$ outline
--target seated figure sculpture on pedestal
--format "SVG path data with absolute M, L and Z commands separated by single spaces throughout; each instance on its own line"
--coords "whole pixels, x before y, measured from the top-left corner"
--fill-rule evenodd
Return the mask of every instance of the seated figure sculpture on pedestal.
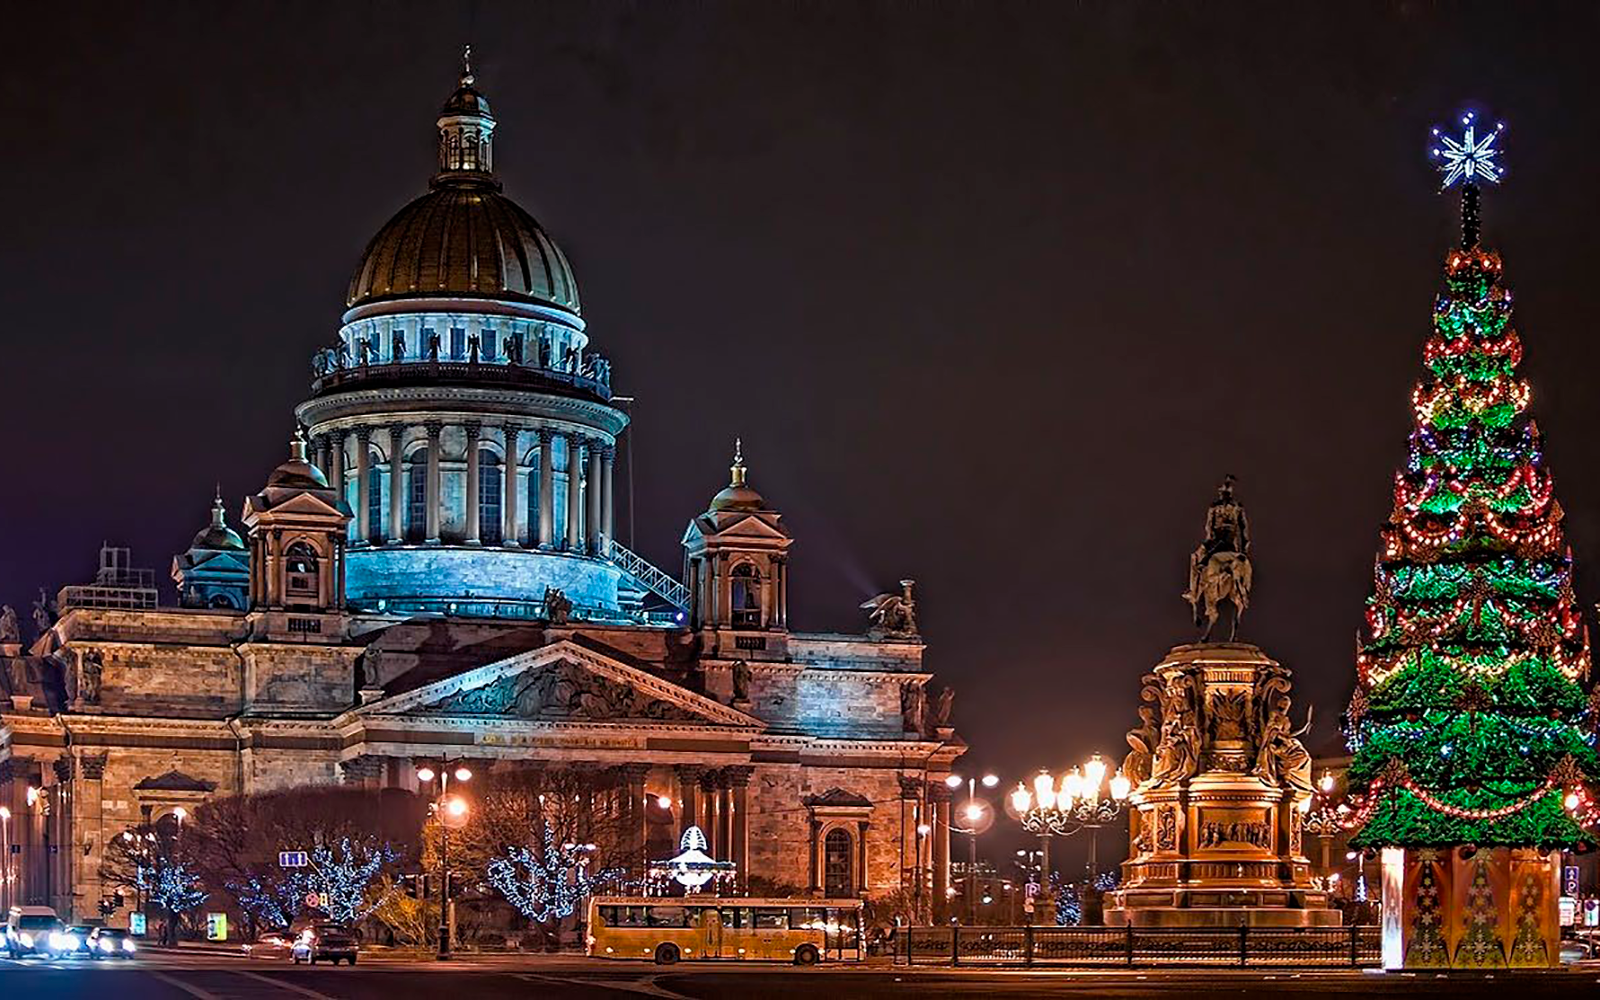
M 1311 882 L 1311 866 L 1302 849 L 1302 813 L 1312 794 L 1310 757 L 1300 740 L 1310 722 L 1296 729 L 1290 719 L 1290 672 L 1250 643 L 1205 641 L 1177 646 L 1141 682 L 1140 724 L 1127 734 L 1131 749 L 1122 770 L 1136 785 L 1130 797 L 1130 849 L 1122 886 L 1105 914 L 1109 924 L 1143 926 L 1334 926 L 1342 917 Z M 1191 555 L 1188 599 L 1207 637 L 1225 600 L 1234 605 L 1233 632 L 1247 603 L 1251 579 L 1248 522 L 1233 494 L 1233 477 L 1228 476 L 1208 512 L 1205 542 Z

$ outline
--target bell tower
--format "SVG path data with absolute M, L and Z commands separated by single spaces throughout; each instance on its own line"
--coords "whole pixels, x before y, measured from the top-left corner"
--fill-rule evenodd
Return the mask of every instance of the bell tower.
M 691 627 L 698 630 L 724 630 L 732 632 L 787 632 L 787 555 L 792 539 L 778 512 L 770 508 L 761 495 L 747 484 L 747 470 L 742 455 L 742 441 L 737 443 L 728 486 L 714 497 L 708 509 L 691 521 L 682 540 L 685 553 L 685 581 L 690 593 Z
M 337 612 L 344 608 L 345 544 L 352 511 L 318 468 L 307 460 L 305 439 L 298 429 L 291 443 L 291 457 L 272 472 L 263 491 L 247 498 L 243 521 L 247 529 L 250 554 L 250 601 L 252 609 L 309 612 Z

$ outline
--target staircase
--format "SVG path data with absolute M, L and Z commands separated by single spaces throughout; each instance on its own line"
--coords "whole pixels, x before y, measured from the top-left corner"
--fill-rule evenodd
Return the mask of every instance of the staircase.
M 616 541 L 611 541 L 608 557 L 622 571 L 646 589 L 679 610 L 688 610 L 690 596 L 688 588 L 665 572 Z

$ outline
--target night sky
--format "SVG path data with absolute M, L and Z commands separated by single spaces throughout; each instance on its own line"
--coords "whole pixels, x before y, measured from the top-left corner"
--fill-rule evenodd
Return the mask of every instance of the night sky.
M 433 173 L 434 112 L 453 87 L 460 43 L 474 42 L 479 81 L 500 120 L 495 157 L 505 186 L 558 240 L 577 271 L 593 344 L 614 358 L 616 391 L 635 396 L 636 549 L 677 572 L 683 526 L 724 483 L 734 435 L 743 436 L 753 484 L 784 512 L 796 538 L 790 620 L 801 630 L 859 629 L 858 602 L 906 575 L 917 579 L 930 669 L 957 687 L 956 722 L 973 747 L 969 762 L 1012 776 L 1124 748 L 1140 674 L 1192 633 L 1179 592 L 1215 485 L 1231 471 L 1254 527 L 1256 588 L 1242 635 L 1292 667 L 1319 720 L 1307 743 L 1325 745 L 1353 682 L 1353 640 L 1410 423 L 1409 398 L 1456 213 L 1426 161 L 1427 130 L 1469 104 L 1507 122 L 1507 184 L 1486 194 L 1485 241 L 1504 253 L 1540 420 L 1588 605 L 1600 559 L 1600 475 L 1590 383 L 1600 351 L 1589 309 L 1595 277 L 1600 104 L 1594 102 L 1594 5 L 1151 3 L 271 3 L 55 4 L 11 12 L 0 45 L 0 115 L 8 124 L 0 288 L 5 383 L 0 393 L 0 596 L 26 618 L 33 593 L 90 578 L 102 539 L 125 545 L 161 575 L 199 527 L 219 481 L 232 519 L 284 453 L 313 352 L 335 334 L 347 283 L 367 240 Z

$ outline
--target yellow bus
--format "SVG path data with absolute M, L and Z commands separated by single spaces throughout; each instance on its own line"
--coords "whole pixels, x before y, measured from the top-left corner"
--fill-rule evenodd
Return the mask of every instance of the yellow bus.
M 587 954 L 603 958 L 652 959 L 660 965 L 685 960 L 780 960 L 807 966 L 825 960 L 859 960 L 863 953 L 861 928 L 862 902 L 856 899 L 827 899 L 722 898 L 718 897 L 595 897 L 590 900 L 588 911 Z

